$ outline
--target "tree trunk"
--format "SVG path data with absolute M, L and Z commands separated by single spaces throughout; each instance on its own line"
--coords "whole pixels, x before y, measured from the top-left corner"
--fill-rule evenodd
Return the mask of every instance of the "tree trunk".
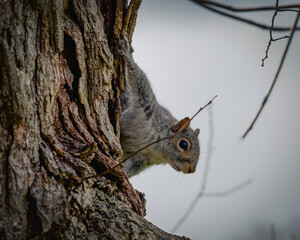
M 116 56 L 117 40 L 121 35 L 126 35 L 131 41 L 139 6 L 142 0 L 132 0 L 127 8 L 127 0 L 108 1 L 104 0 L 57 0 L 11 1 L 1 0 L 0 5 L 0 195 L 0 239 L 180 239 L 164 232 L 142 218 L 145 212 L 143 195 L 133 189 L 125 174 L 121 168 L 117 168 L 104 176 L 83 181 L 83 178 L 102 172 L 118 163 L 122 157 L 122 151 L 119 140 L 120 132 L 119 121 L 121 112 L 120 105 L 120 95 L 125 86 L 123 66 L 120 57 Z

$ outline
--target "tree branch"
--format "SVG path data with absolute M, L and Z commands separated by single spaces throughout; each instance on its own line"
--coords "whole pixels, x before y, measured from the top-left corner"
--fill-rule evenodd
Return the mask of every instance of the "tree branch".
M 206 159 L 204 168 L 204 172 L 202 180 L 202 184 L 201 184 L 199 192 L 191 203 L 186 211 L 182 217 L 178 221 L 175 225 L 171 231 L 173 233 L 177 231 L 179 227 L 183 224 L 190 215 L 196 205 L 198 201 L 203 195 L 207 185 L 207 183 L 209 172 L 211 159 L 213 148 L 212 143 L 213 145 L 214 135 L 213 114 L 212 108 L 208 108 L 209 124 L 209 135 L 208 142 Z
M 274 10 L 277 8 L 273 6 L 251 7 L 243 8 L 239 8 L 228 5 L 222 4 L 223 3 L 219 3 L 212 1 L 198 0 L 191 0 L 200 4 L 201 3 L 218 7 L 235 12 L 247 12 L 256 11 L 254 12 L 261 11 L 265 11 Z M 287 5 L 284 5 L 278 6 L 278 9 L 283 11 L 286 9 L 295 8 L 299 8 L 300 6 L 300 4 L 291 4 Z
M 276 5 L 274 13 L 272 19 L 271 27 L 269 31 L 269 34 L 270 38 L 265 52 L 265 56 L 262 60 L 262 65 L 261 63 L 262 68 L 264 66 L 264 62 L 268 57 L 268 53 L 272 43 L 274 41 L 280 40 L 285 38 L 289 38 L 289 36 L 285 36 L 274 39 L 273 36 L 272 32 L 274 27 L 275 17 L 277 16 L 278 8 L 279 10 L 278 4 L 279 0 L 276 0 Z
M 270 28 L 270 26 L 264 24 L 258 23 L 249 19 L 240 17 L 217 9 L 209 6 L 204 2 L 206 1 L 196 0 L 191 0 L 191 1 L 196 3 L 205 8 L 211 11 L 227 17 L 252 25 L 260 28 L 264 30 L 269 30 Z M 275 27 L 274 26 L 273 31 L 288 31 L 291 29 L 287 27 Z M 295 28 L 295 30 L 300 30 L 300 28 Z
M 190 215 L 198 202 L 202 197 L 224 197 L 232 194 L 244 188 L 253 182 L 251 181 L 253 180 L 248 180 L 223 192 L 205 192 L 207 184 L 210 166 L 212 153 L 213 149 L 214 131 L 213 118 L 213 113 L 211 108 L 208 108 L 209 118 L 209 137 L 208 141 L 207 154 L 205 164 L 203 177 L 201 186 L 199 192 L 191 203 L 188 208 L 184 214 L 175 225 L 171 231 L 172 233 L 176 232 L 179 228 L 186 220 Z
M 252 183 L 252 179 L 249 179 L 245 181 L 225 191 L 221 192 L 208 192 L 204 193 L 203 197 L 224 197 L 232 194 L 244 188 Z
M 260 115 L 270 95 L 277 80 L 282 67 L 288 51 L 290 45 L 293 38 L 294 32 L 295 32 L 299 17 L 300 13 L 300 12 L 299 10 L 296 17 L 292 29 L 291 27 L 290 35 L 289 39 L 288 39 L 286 47 L 282 56 L 281 60 L 274 78 L 268 92 L 267 93 L 262 103 L 260 108 L 254 118 L 252 122 L 248 128 L 245 132 L 242 137 L 244 139 L 252 128 Z M 300 10 L 300 8 L 298 9 Z

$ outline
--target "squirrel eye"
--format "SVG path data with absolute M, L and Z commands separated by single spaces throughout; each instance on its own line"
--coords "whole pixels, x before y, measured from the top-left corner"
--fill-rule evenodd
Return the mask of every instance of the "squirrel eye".
M 185 151 L 187 151 L 189 146 L 189 144 L 186 140 L 182 139 L 181 141 L 180 139 L 178 146 L 179 144 L 179 147 Z

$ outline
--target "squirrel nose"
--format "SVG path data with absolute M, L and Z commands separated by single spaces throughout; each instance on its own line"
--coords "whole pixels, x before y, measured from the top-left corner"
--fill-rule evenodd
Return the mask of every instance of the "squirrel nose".
M 195 167 L 189 167 L 188 169 L 188 173 L 194 173 L 196 169 Z

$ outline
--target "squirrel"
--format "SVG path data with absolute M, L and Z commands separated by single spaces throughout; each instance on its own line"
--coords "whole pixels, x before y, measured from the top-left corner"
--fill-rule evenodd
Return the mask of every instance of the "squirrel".
M 121 134 L 120 138 L 125 157 L 137 151 L 141 148 L 154 141 L 165 137 L 174 135 L 178 129 L 182 127 L 187 118 L 179 121 L 174 118 L 169 111 L 160 105 L 157 101 L 149 81 L 144 73 L 135 62 L 132 55 L 133 49 L 125 36 L 118 40 L 120 48 L 116 52 L 122 57 L 125 67 L 125 73 L 126 85 L 125 90 L 121 97 L 121 105 L 122 111 L 120 121 L 120 130 Z M 194 173 L 197 165 L 200 153 L 200 147 L 198 139 L 199 129 L 193 130 L 188 125 L 180 132 L 176 136 L 157 143 L 136 154 L 125 162 L 123 168 L 127 175 L 131 177 L 139 173 L 152 165 L 168 163 L 173 168 L 177 171 L 181 171 L 184 173 Z

